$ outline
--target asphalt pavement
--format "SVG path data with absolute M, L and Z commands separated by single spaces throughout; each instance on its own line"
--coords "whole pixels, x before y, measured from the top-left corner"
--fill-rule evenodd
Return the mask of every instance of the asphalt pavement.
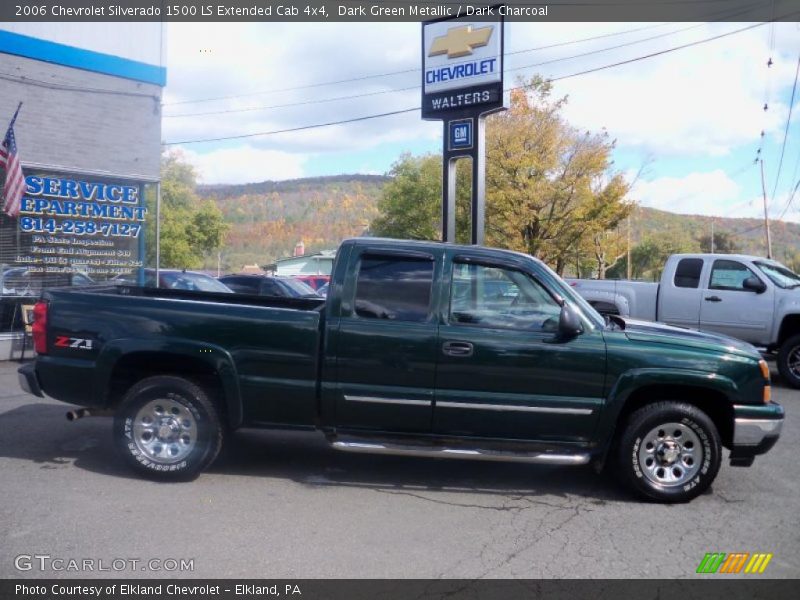
M 686 505 L 662 505 L 635 500 L 606 476 L 596 475 L 590 467 L 557 467 L 345 454 L 332 450 L 318 434 L 247 431 L 235 434 L 220 459 L 194 482 L 162 485 L 140 479 L 127 469 L 112 446 L 110 417 L 91 417 L 71 423 L 64 418 L 68 405 L 27 395 L 18 388 L 15 363 L 0 363 L 0 577 L 71 577 L 448 578 L 645 578 L 691 578 L 706 552 L 766 552 L 774 554 L 764 577 L 800 577 L 800 392 L 777 386 L 773 397 L 786 407 L 787 419 L 779 444 L 750 468 L 732 468 L 725 461 L 712 490 Z

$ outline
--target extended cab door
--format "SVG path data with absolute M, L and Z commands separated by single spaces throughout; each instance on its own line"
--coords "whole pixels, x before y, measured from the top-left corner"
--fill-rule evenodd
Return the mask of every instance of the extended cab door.
M 741 261 L 730 259 L 715 259 L 705 282 L 702 297 L 700 321 L 700 329 L 720 333 L 741 339 L 751 343 L 764 345 L 769 344 L 774 310 L 774 286 L 764 278 L 758 275 Z M 746 288 L 744 282 L 749 278 L 754 278 L 764 284 L 765 289 L 761 294 Z
M 477 254 L 456 254 L 444 281 L 451 281 L 449 302 L 445 299 L 437 347 L 439 357 L 434 414 L 434 432 L 440 434 L 526 440 L 587 441 L 591 436 L 602 403 L 606 365 L 605 343 L 600 331 L 589 329 L 571 340 L 555 341 L 561 307 L 558 298 L 537 278 L 511 264 L 504 264 Z
M 704 267 L 704 259 L 697 257 L 676 257 L 677 262 L 666 269 L 659 288 L 657 320 L 672 325 L 694 328 L 699 328 L 702 299 L 701 278 Z
M 419 433 L 430 433 L 435 379 L 437 324 L 432 310 L 434 283 L 438 277 L 440 263 L 431 252 L 407 250 L 390 247 L 356 245 L 352 248 L 346 280 L 343 287 L 339 324 L 335 331 L 336 385 L 333 394 L 335 406 L 334 425 L 340 429 Z

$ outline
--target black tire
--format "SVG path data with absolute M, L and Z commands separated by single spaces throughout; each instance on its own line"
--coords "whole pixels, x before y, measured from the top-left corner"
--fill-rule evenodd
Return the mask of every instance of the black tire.
M 152 479 L 164 481 L 183 481 L 192 479 L 213 462 L 221 449 L 223 438 L 223 427 L 216 407 L 205 390 L 194 382 L 175 376 L 154 376 L 139 381 L 128 390 L 115 413 L 113 430 L 115 445 L 129 466 L 140 474 Z
M 617 475 L 622 482 L 640 496 L 666 503 L 687 502 L 707 490 L 717 475 L 721 464 L 721 445 L 718 431 L 711 419 L 701 410 L 691 404 L 669 401 L 663 401 L 644 406 L 630 415 L 618 441 L 616 463 Z
M 780 347 L 777 358 L 777 366 L 782 379 L 786 384 L 793 388 L 800 388 L 800 368 L 796 368 L 797 374 L 790 366 L 790 360 L 795 355 L 794 360 L 800 359 L 800 335 L 796 335 L 787 339 Z

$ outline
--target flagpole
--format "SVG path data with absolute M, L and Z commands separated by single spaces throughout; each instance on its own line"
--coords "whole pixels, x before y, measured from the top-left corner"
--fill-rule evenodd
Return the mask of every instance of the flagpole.
M 12 129 L 15 123 L 23 103 L 24 102 L 20 101 L 10 122 L 8 129 Z M 2 296 L 5 284 L 5 277 L 3 276 L 0 282 L 0 296 Z M 3 249 L 3 229 L 5 228 L 0 225 L 0 249 Z M 3 193 L 2 203 L 3 207 L 5 203 L 5 193 Z M 8 175 L 7 167 L 5 170 L 4 181 Z M 8 221 L 8 218 L 4 213 L 3 218 L 4 221 Z M 19 240 L 17 236 L 17 248 L 14 250 L 18 250 Z M 19 227 L 17 222 L 16 227 L 18 233 Z M 13 321 L 11 325 L 13 329 Z M 6 188 L 4 184 L 3 189 Z

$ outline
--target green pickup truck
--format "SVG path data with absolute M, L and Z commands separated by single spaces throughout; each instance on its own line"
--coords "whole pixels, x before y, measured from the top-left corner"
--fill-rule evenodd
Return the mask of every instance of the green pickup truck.
M 228 432 L 245 427 L 321 430 L 334 448 L 342 451 L 450 458 L 607 467 L 639 495 L 666 502 L 686 501 L 707 490 L 720 468 L 723 445 L 730 450 L 731 465 L 748 466 L 777 442 L 784 418 L 783 408 L 770 400 L 769 369 L 753 347 L 741 341 L 670 326 L 612 317 L 605 320 L 542 262 L 527 255 L 483 247 L 365 238 L 344 241 L 337 255 L 327 300 L 275 298 L 120 286 L 46 292 L 34 308 L 33 339 L 38 358 L 19 370 L 22 389 L 87 408 L 68 413 L 72 418 L 94 413 L 114 413 L 114 438 L 125 460 L 138 472 L 160 480 L 190 479 L 214 461 Z

